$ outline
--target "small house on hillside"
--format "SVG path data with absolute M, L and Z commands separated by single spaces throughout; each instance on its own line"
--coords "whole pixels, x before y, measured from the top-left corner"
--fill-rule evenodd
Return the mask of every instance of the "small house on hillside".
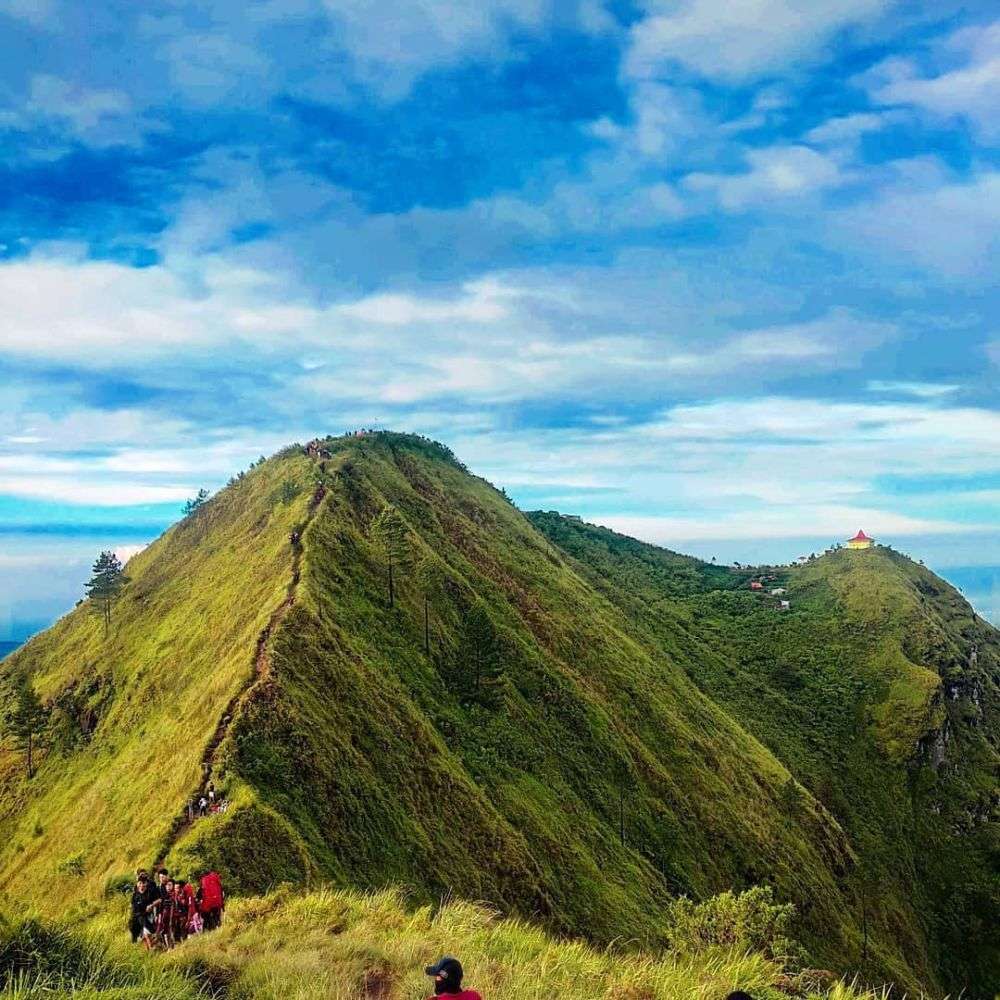
M 848 548 L 854 550 L 870 548 L 874 543 L 874 539 L 866 535 L 864 531 L 859 529 L 858 533 L 853 537 L 847 541 Z
M 791 605 L 789 600 L 779 600 L 778 611 L 786 611 L 790 610 Z
M 764 590 L 763 585 L 760 581 L 752 581 L 749 586 L 751 590 L 756 591 L 760 591 Z
M 770 592 L 772 596 L 778 596 L 785 595 L 787 592 L 786 588 L 780 587 L 776 587 L 778 588 L 773 588 Z

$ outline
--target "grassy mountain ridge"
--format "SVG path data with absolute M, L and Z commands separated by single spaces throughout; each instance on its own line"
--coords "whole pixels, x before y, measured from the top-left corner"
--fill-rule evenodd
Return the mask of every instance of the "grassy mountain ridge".
M 869 972 L 873 954 L 884 968 L 924 953 L 950 989 L 988 995 L 1000 976 L 995 928 L 1000 914 L 1000 840 L 997 830 L 1000 649 L 996 630 L 977 616 L 957 591 L 925 568 L 884 547 L 861 551 L 837 550 L 801 566 L 777 570 L 774 583 L 787 589 L 792 611 L 778 614 L 771 598 L 748 593 L 743 572 L 732 574 L 738 584 L 727 592 L 692 584 L 683 600 L 664 601 L 664 568 L 674 556 L 603 529 L 539 512 L 531 520 L 570 554 L 582 571 L 609 594 L 618 596 L 635 626 L 666 651 L 682 638 L 703 653 L 690 659 L 692 679 L 764 743 L 839 820 L 858 856 L 845 895 L 869 929 L 868 961 L 857 951 L 851 964 Z
M 796 611 L 784 620 L 746 593 L 744 576 L 625 540 L 621 551 L 587 525 L 552 515 L 525 516 L 440 446 L 399 434 L 329 440 L 329 457 L 316 460 L 291 447 L 251 471 L 128 563 L 129 583 L 107 643 L 85 604 L 5 661 L 1 672 L 25 671 L 54 707 L 47 755 L 30 786 L 10 759 L 0 764 L 0 892 L 51 911 L 100 893 L 106 880 L 160 854 L 181 867 L 211 861 L 242 891 L 259 892 L 279 882 L 328 880 L 365 889 L 403 882 L 424 900 L 448 893 L 484 900 L 602 942 L 624 936 L 657 945 L 670 898 L 766 882 L 801 908 L 801 934 L 816 959 L 842 971 L 857 968 L 866 923 L 871 945 L 864 972 L 934 989 L 968 973 L 967 958 L 949 968 L 938 951 L 938 930 L 913 916 L 920 903 L 897 885 L 859 907 L 858 869 L 875 865 L 864 837 L 891 814 L 873 781 L 861 824 L 840 800 L 838 735 L 851 734 L 874 773 L 910 776 L 907 740 L 931 760 L 953 703 L 926 679 L 925 648 L 962 660 L 969 624 L 904 629 L 909 647 L 892 647 L 896 599 L 852 608 L 850 584 L 810 566 L 790 576 Z M 386 503 L 398 509 L 407 526 L 413 566 L 399 575 L 396 606 L 387 607 L 386 560 L 371 527 Z M 760 673 L 755 660 L 781 638 L 796 656 L 824 661 L 794 689 Z M 470 617 L 486 606 L 501 666 L 487 683 L 472 685 Z M 178 827 L 182 804 L 206 779 L 202 763 L 234 802 L 227 814 Z M 988 795 L 995 780 L 985 731 L 962 781 Z M 993 671 L 995 632 L 981 635 L 975 677 Z M 891 665 L 893 681 L 860 706 L 856 685 L 876 686 L 880 665 Z M 910 610 L 951 605 L 950 593 L 922 591 Z M 981 719 L 995 720 L 992 688 L 980 680 Z M 858 668 L 821 671 L 829 648 Z M 824 711 L 823 684 L 852 712 Z M 970 878 L 972 890 L 990 897 L 989 877 Z M 948 739 L 965 741 L 967 723 L 955 721 Z M 820 643 L 802 622 L 813 605 Z

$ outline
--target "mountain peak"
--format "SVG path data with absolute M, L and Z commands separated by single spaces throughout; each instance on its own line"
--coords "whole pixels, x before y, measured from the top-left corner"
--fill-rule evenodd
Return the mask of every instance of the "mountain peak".
M 872 940 L 863 974 L 914 987 L 968 981 L 973 940 L 951 935 L 936 900 L 972 899 L 967 864 L 990 865 L 982 817 L 994 758 L 997 640 L 934 575 L 886 549 L 837 552 L 779 573 L 791 607 L 747 585 L 756 572 L 706 564 L 557 514 L 523 514 L 440 444 L 414 435 L 377 431 L 290 446 L 243 475 L 134 558 L 107 639 L 84 604 L 2 663 L 3 675 L 25 675 L 50 711 L 45 753 L 29 787 L 12 758 L 0 761 L 0 889 L 24 902 L 53 910 L 98 893 L 135 867 L 161 857 L 183 871 L 211 864 L 237 892 L 322 879 L 363 888 L 399 881 L 427 901 L 448 894 L 480 899 L 606 943 L 623 935 L 657 945 L 671 898 L 766 883 L 799 910 L 798 931 L 815 961 L 847 971 L 860 969 L 861 912 Z M 192 819 L 186 808 L 211 780 L 230 803 L 224 815 Z M 914 851 L 923 837 L 936 846 L 933 858 Z M 954 845 L 944 833 L 968 822 Z

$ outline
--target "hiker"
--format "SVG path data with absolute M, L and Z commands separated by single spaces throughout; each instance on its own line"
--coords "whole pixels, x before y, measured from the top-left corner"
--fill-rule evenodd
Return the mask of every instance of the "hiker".
M 175 882 L 168 876 L 163 879 L 161 890 L 161 896 L 157 913 L 156 936 L 158 942 L 165 950 L 170 948 L 174 945 L 173 932 L 176 905 L 175 894 Z
M 225 899 L 220 877 L 215 871 L 207 871 L 200 876 L 200 909 L 205 931 L 214 930 L 221 926 L 225 903 Z
M 728 994 L 725 1000 L 753 1000 L 753 998 L 747 993 L 741 990 L 737 990 Z
M 214 805 L 216 800 L 216 794 L 215 787 L 213 782 L 209 782 L 207 789 L 207 794 L 209 805 L 210 807 Z
M 198 804 L 198 813 L 199 817 L 205 817 L 207 814 L 208 802 L 205 796 L 203 795 L 199 797 Z
M 434 978 L 434 994 L 438 996 L 445 995 L 463 1000 L 481 1000 L 480 994 L 474 990 L 462 990 L 463 967 L 458 960 L 450 956 L 444 956 L 434 964 L 425 968 L 425 973 Z
M 182 941 L 188 936 L 191 914 L 194 907 L 194 890 L 188 881 L 182 877 L 178 877 L 174 885 L 174 906 L 173 937 L 176 942 Z
M 150 908 L 155 906 L 159 898 L 158 890 L 154 887 L 146 871 L 141 868 L 137 873 L 136 883 L 131 898 L 130 923 L 130 930 L 133 944 L 142 939 L 145 946 L 149 948 L 148 937 L 154 932 L 155 924 L 155 911 Z

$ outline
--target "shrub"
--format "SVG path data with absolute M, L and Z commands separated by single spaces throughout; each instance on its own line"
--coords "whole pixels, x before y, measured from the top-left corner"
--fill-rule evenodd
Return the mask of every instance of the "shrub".
M 60 874 L 82 877 L 85 873 L 86 869 L 84 851 L 78 851 L 63 858 L 56 866 L 56 872 Z
M 795 905 L 776 903 L 771 886 L 757 886 L 737 895 L 728 890 L 699 904 L 683 896 L 670 905 L 666 931 L 671 947 L 676 951 L 693 954 L 715 947 L 723 947 L 745 952 L 756 951 L 776 960 L 788 962 L 801 958 L 801 948 L 790 935 L 790 926 L 795 914 Z
M 134 884 L 134 877 L 129 873 L 119 873 L 109 876 L 105 883 L 104 894 L 108 898 L 120 895 L 124 895 L 130 893 Z

